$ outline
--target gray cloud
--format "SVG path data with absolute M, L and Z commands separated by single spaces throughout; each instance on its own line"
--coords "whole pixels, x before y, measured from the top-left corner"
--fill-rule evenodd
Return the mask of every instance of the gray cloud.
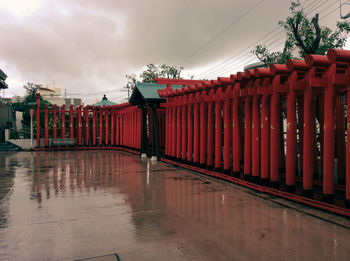
M 120 89 L 125 83 L 125 74 L 138 73 L 148 63 L 184 65 L 186 69 L 194 69 L 224 59 L 245 47 L 276 27 L 278 21 L 284 18 L 288 13 L 289 1 L 266 0 L 260 6 L 227 30 L 227 31 L 185 63 L 183 62 L 195 51 L 244 12 L 260 1 L 256 0 L 236 1 L 224 0 L 187 1 L 183 0 L 130 0 L 126 1 L 104 0 L 50 0 L 42 2 L 41 8 L 27 16 L 17 17 L 0 9 L 1 18 L 0 31 L 2 38 L 0 42 L 0 53 L 2 68 L 11 77 L 25 82 L 52 83 L 53 79 L 58 86 L 67 89 L 69 93 L 97 94 L 84 97 L 88 102 L 101 97 L 103 91 L 116 90 L 107 94 L 113 100 L 121 97 Z M 332 19 L 338 18 L 335 14 Z

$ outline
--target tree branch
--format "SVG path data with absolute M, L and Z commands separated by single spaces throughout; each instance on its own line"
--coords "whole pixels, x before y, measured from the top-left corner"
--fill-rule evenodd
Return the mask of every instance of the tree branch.
M 316 53 L 316 52 L 319 47 L 320 42 L 321 38 L 321 30 L 318 22 L 319 18 L 319 14 L 316 14 L 312 19 L 312 21 L 311 21 L 314 26 L 316 34 L 316 36 L 313 42 L 312 47 L 311 53 Z
M 262 58 L 263 57 L 260 57 L 255 51 L 254 53 L 260 61 L 264 63 L 267 68 L 268 68 L 267 60 Z
M 306 53 L 307 53 L 307 49 L 305 45 L 298 32 L 299 28 L 299 22 L 296 22 L 295 25 L 292 21 L 291 25 L 293 34 L 297 42 L 296 45 L 297 45 Z

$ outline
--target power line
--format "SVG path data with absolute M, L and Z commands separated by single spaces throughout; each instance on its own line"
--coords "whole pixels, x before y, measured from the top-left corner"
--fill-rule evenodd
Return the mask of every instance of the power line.
M 204 75 L 208 75 L 206 74 L 214 69 L 216 71 L 221 70 L 228 67 L 229 66 L 233 65 L 231 64 L 227 65 L 223 65 L 226 63 L 230 60 L 234 59 L 237 61 L 232 64 L 234 64 L 240 61 L 238 60 L 237 62 L 238 54 L 239 54 L 249 49 L 259 42 L 260 42 L 262 38 L 266 38 L 268 36 L 273 32 L 282 27 L 280 26 L 279 26 L 269 33 L 254 43 L 245 48 L 238 53 L 232 56 L 228 59 L 227 59 L 218 66 L 220 66 L 220 70 L 217 66 L 214 66 L 199 75 L 199 76 Z M 266 44 L 267 42 L 268 41 L 273 39 L 285 31 L 283 29 L 273 36 L 268 40 L 262 43 L 262 44 Z M 324 1 L 324 2 L 317 6 L 317 8 L 325 4 L 328 1 Z M 242 57 L 249 55 L 251 54 L 249 53 L 245 53 Z M 316 0 L 306 7 L 305 8 L 305 9 L 316 1 Z M 307 15 L 311 13 L 309 12 L 307 12 Z
M 246 54 L 251 56 L 246 57 L 242 62 L 238 64 L 236 62 L 236 66 L 231 66 L 228 68 L 224 70 L 220 71 L 220 73 L 226 73 L 235 71 L 235 69 L 243 67 L 242 66 L 242 64 L 248 64 L 254 61 L 257 61 L 258 59 L 257 57 L 253 56 L 254 55 L 250 53 Z M 272 47 L 269 49 L 275 49 L 281 45 L 284 41 L 284 39 L 281 39 L 276 42 L 274 42 L 267 46 L 267 47 L 271 46 Z M 212 77 L 218 74 L 216 73 L 212 74 L 210 74 Z M 274 45 L 272 46 L 270 45 Z
M 215 69 L 214 67 L 204 73 L 199 74 L 201 75 L 205 75 L 213 69 L 214 69 L 214 73 L 215 72 L 226 69 L 228 67 L 233 65 L 237 63 L 244 57 L 251 54 L 250 52 L 244 54 L 239 56 L 238 54 L 242 53 L 247 50 L 251 48 L 261 40 L 259 40 L 245 48 L 238 53 L 230 57 L 229 60 L 234 60 L 233 63 L 229 64 L 223 64 L 227 62 L 223 62 L 220 66 L 220 68 L 216 67 Z M 281 30 L 268 40 L 263 43 L 266 44 L 266 43 L 279 35 L 285 31 Z M 265 46 L 267 47 L 272 44 L 270 43 Z M 213 72 L 209 73 L 212 74 Z M 278 29 L 277 27 L 276 29 Z
M 250 8 L 236 19 L 228 25 L 225 28 L 215 35 L 200 47 L 195 50 L 192 54 L 183 61 L 183 63 L 185 63 L 193 57 L 199 52 L 220 36 L 230 28 L 244 17 L 247 15 L 265 1 L 266 0 L 260 0 L 257 4 Z
M 219 66 L 225 63 L 226 63 L 234 58 L 244 51 L 249 49 L 267 37 L 279 29 L 281 29 L 282 26 L 278 26 L 270 32 L 266 34 L 258 40 L 247 47 L 240 51 L 234 55 L 228 58 L 221 63 L 220 64 Z M 315 3 L 319 2 L 317 1 L 319 0 L 314 0 L 305 7 L 303 8 L 306 9 Z M 199 76 L 203 75 L 209 71 L 210 71 L 217 66 L 216 65 L 212 67 L 204 72 L 200 73 Z M 270 40 L 277 36 L 283 32 L 285 31 L 281 30 L 271 38 L 270 39 Z
M 200 76 L 204 76 L 213 75 L 217 73 L 215 72 L 221 71 L 219 72 L 226 71 L 225 68 L 231 67 L 229 68 L 232 69 L 231 65 L 237 64 L 237 62 L 246 56 L 251 54 L 249 53 L 248 53 L 241 55 L 239 60 L 237 61 L 237 56 L 258 43 L 263 39 L 264 39 L 270 35 L 274 32 L 281 28 L 281 26 L 279 26 L 267 34 L 265 35 L 257 41 L 245 48 L 240 51 L 219 64 L 220 65 L 215 65 L 212 67 L 197 75 Z M 315 7 L 314 3 L 318 1 L 316 0 L 315 0 L 305 7 L 304 10 L 313 5 L 311 11 L 310 10 L 306 13 L 307 15 L 324 5 L 324 4 L 329 1 L 326 0 L 319 4 Z M 263 42 L 263 44 L 273 39 L 283 32 L 285 32 L 282 30 L 270 38 L 266 41 Z M 334 1 L 333 3 L 329 5 L 321 11 L 318 13 L 323 13 L 324 11 L 328 9 L 336 3 L 338 1 Z M 332 13 L 338 9 L 336 8 L 327 14 L 322 18 L 324 18 L 331 14 Z M 227 63 L 232 60 L 235 59 L 236 61 L 233 63 L 227 64 Z

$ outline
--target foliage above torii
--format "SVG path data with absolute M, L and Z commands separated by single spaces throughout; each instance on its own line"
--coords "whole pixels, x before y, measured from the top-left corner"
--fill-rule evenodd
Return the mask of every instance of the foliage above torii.
M 159 65 L 161 66 L 151 63 L 146 65 L 146 70 L 142 71 L 139 78 L 141 82 L 152 83 L 156 82 L 153 79 L 158 78 L 180 79 L 181 79 L 181 73 L 184 68 L 185 67 L 180 66 L 166 65 L 167 64 Z M 128 92 L 128 97 L 129 99 L 130 92 L 131 90 L 138 80 L 136 74 L 131 74 L 129 75 L 124 75 L 127 79 L 127 83 L 125 87 L 123 89 Z
M 284 64 L 288 59 L 297 58 L 303 58 L 308 54 L 317 54 L 324 55 L 328 49 L 335 48 L 343 48 L 346 43 L 347 35 L 350 31 L 350 23 L 347 21 L 341 22 L 337 22 L 335 31 L 333 31 L 328 27 L 319 25 L 319 14 L 315 14 L 315 16 L 310 19 L 303 9 L 299 0 L 291 2 L 290 9 L 291 15 L 287 17 L 285 21 L 280 21 L 278 25 L 283 26 L 286 33 L 286 39 L 283 51 L 270 52 L 265 45 L 257 45 L 252 52 L 254 54 L 267 66 L 274 63 Z

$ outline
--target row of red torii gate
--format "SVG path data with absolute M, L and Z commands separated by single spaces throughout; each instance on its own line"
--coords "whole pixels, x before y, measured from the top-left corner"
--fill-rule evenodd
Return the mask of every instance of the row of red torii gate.
M 347 115 L 350 98 L 350 51 L 330 49 L 326 56 L 308 54 L 304 60 L 290 60 L 284 65 L 273 64 L 268 68 L 258 68 L 209 81 L 203 80 L 156 79 L 154 84 L 137 83 L 127 104 L 99 107 L 80 106 L 67 108 L 40 104 L 40 97 L 38 93 L 36 117 L 37 150 L 82 149 L 120 149 L 138 153 L 142 156 L 148 155 L 161 160 L 210 175 L 235 182 L 255 189 L 294 200 L 344 215 L 350 216 L 350 145 L 350 119 Z

